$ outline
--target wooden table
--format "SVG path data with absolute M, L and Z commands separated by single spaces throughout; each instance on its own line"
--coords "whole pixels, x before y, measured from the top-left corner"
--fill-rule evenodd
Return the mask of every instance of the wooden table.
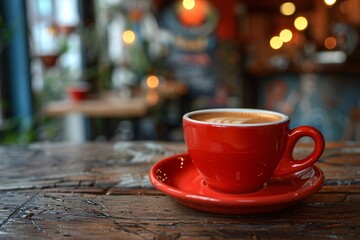
M 184 83 L 177 81 L 167 81 L 153 89 L 136 89 L 131 97 L 126 97 L 120 96 L 118 92 L 112 91 L 104 92 L 98 95 L 90 97 L 81 101 L 75 102 L 67 100 L 59 101 L 51 101 L 44 106 L 44 114 L 47 116 L 64 116 L 70 113 L 79 113 L 89 117 L 142 117 L 152 108 L 163 100 L 175 98 L 184 95 L 187 91 L 187 87 Z
M 38 144 L 23 146 L 0 147 L 0 239 L 195 239 L 222 238 L 237 239 L 357 239 L 360 235 L 360 143 L 327 143 L 326 150 L 317 164 L 323 171 L 326 177 L 325 184 L 321 191 L 311 196 L 292 207 L 272 213 L 252 215 L 232 215 L 212 214 L 191 209 L 179 204 L 153 188 L 148 179 L 148 171 L 155 162 L 167 156 L 186 151 L 183 143 L 155 142 L 119 142 L 117 143 L 89 143 L 76 145 L 64 144 Z M 310 151 L 310 146 L 299 145 L 296 150 L 296 154 L 303 154 Z
M 81 143 L 86 141 L 86 125 L 84 121 L 85 117 L 96 118 L 137 118 L 144 117 L 150 110 L 159 105 L 165 100 L 173 99 L 184 95 L 188 90 L 187 86 L 183 83 L 179 81 L 172 81 L 168 80 L 161 84 L 157 88 L 151 89 L 145 89 L 143 88 L 135 89 L 131 97 L 126 97 L 120 96 L 118 92 L 112 91 L 105 92 L 88 98 L 81 101 L 76 102 L 68 100 L 56 101 L 51 101 L 45 104 L 43 111 L 45 116 L 56 117 L 65 117 L 65 139 L 74 143 Z

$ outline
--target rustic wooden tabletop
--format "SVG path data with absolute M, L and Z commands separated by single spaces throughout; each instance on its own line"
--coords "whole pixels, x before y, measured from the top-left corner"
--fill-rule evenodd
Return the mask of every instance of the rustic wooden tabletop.
M 186 150 L 182 143 L 156 142 L 119 142 L 117 143 L 92 143 L 73 145 L 63 143 L 51 144 L 38 144 L 23 146 L 0 146 L 0 239 L 209 239 L 354 239 L 358 239 L 360 232 L 360 143 L 327 143 L 325 152 L 316 165 L 324 172 L 326 178 L 324 186 L 320 191 L 291 207 L 271 213 L 248 215 L 228 215 L 203 212 L 183 206 L 154 188 L 149 182 L 148 173 L 153 164 L 163 158 Z M 310 146 L 299 145 L 295 153 L 300 155 L 310 151 Z

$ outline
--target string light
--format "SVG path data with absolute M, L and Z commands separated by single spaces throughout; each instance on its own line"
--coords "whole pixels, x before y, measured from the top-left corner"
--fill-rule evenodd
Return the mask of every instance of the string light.
M 296 7 L 294 3 L 290 2 L 286 2 L 282 4 L 281 4 L 280 8 L 280 12 L 284 15 L 289 16 L 293 14 L 294 14 L 294 13 L 296 9 Z
M 290 41 L 292 39 L 293 35 L 291 31 L 292 30 L 287 29 L 283 29 L 280 33 L 279 36 L 284 43 L 285 41 L 285 43 Z
M 306 18 L 302 16 L 300 16 L 296 18 L 294 22 L 294 25 L 297 30 L 301 31 L 307 28 L 308 24 L 308 22 Z
M 271 48 L 275 49 L 276 50 L 281 48 L 283 44 L 283 42 L 279 36 L 275 36 L 271 38 L 270 43 Z

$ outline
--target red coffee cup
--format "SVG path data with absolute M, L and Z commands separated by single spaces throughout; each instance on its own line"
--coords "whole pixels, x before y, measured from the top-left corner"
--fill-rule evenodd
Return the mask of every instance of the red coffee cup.
M 325 144 L 323 136 L 319 130 L 309 126 L 302 126 L 289 130 L 289 124 L 290 120 L 288 116 L 277 112 L 254 109 L 211 109 L 194 111 L 183 115 L 183 130 L 188 153 L 197 169 L 206 182 L 212 189 L 228 193 L 249 193 L 259 190 L 271 177 L 287 175 L 303 170 L 312 165 L 319 159 L 323 152 Z M 314 142 L 314 148 L 311 154 L 302 160 L 293 159 L 293 150 L 299 139 L 306 136 L 312 138 Z

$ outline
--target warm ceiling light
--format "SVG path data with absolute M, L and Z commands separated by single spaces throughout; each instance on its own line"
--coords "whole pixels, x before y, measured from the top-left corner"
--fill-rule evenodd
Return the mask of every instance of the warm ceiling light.
M 130 30 L 125 30 L 127 31 L 124 31 L 122 36 L 123 40 L 126 44 L 133 44 L 136 38 L 136 36 L 134 32 Z
M 183 0 L 182 5 L 183 3 L 183 6 L 185 9 L 190 10 L 194 8 L 195 6 L 195 0 Z
M 326 48 L 330 50 L 335 48 L 337 44 L 337 40 L 333 37 L 329 37 L 325 39 L 324 44 Z
M 152 89 L 158 87 L 159 83 L 159 81 L 158 77 L 157 77 L 153 75 L 149 76 L 146 80 L 146 83 L 148 87 Z
M 294 13 L 296 9 L 296 7 L 294 3 L 290 2 L 286 2 L 282 4 L 281 4 L 280 8 L 280 12 L 284 15 L 289 16 L 293 14 L 294 14 Z
M 302 30 L 306 29 L 308 25 L 308 22 L 306 18 L 302 16 L 300 16 L 296 18 L 294 22 L 294 25 L 296 29 L 301 31 Z
M 336 0 L 324 0 L 324 3 L 329 6 L 331 6 L 335 4 L 336 2 Z
M 271 48 L 276 49 L 278 49 L 282 47 L 283 43 L 283 42 L 279 36 L 275 36 L 271 38 L 270 43 Z
M 284 42 L 288 42 L 292 39 L 293 35 L 291 31 L 292 30 L 287 29 L 283 29 L 280 33 L 279 35 L 282 41 Z

